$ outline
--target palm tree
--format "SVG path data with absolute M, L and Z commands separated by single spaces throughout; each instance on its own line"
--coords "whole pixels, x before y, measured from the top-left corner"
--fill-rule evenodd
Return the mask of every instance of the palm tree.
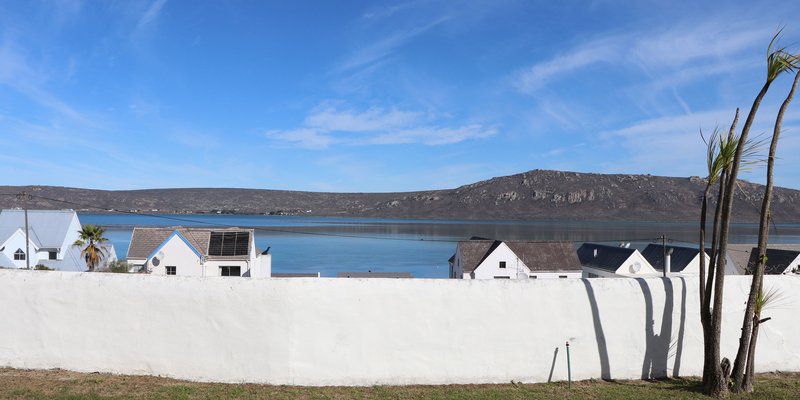
M 74 245 L 82 247 L 81 254 L 85 260 L 89 271 L 93 271 L 99 264 L 104 256 L 106 256 L 106 251 L 100 244 L 109 240 L 103 236 L 105 229 L 95 225 L 85 225 L 79 232 L 79 239 L 74 242 Z
M 744 318 L 739 347 L 732 372 L 733 390 L 737 392 L 741 391 L 752 392 L 752 367 L 760 317 L 759 299 L 762 295 L 763 278 L 767 256 L 766 251 L 771 213 L 771 201 L 774 183 L 773 176 L 775 154 L 781 131 L 784 114 L 792 100 L 800 79 L 800 71 L 795 77 L 791 88 L 786 98 L 779 109 L 774 128 L 767 161 L 767 178 L 760 216 L 758 252 L 758 263 L 753 274 L 750 292 Z M 785 69 L 790 70 L 794 69 L 796 57 L 784 54 L 778 62 L 785 63 Z
M 724 397 L 728 391 L 729 368 L 730 364 L 726 359 L 724 363 L 720 363 L 720 342 L 722 319 L 722 308 L 726 257 L 734 194 L 743 156 L 748 145 L 748 136 L 761 103 L 774 80 L 781 74 L 790 70 L 796 58 L 787 54 L 783 48 L 777 49 L 774 46 L 780 35 L 780 30 L 772 39 L 767 50 L 767 74 L 765 82 L 754 100 L 739 136 L 733 159 L 727 169 L 722 171 L 724 176 L 720 181 L 720 195 L 717 207 L 720 213 L 719 231 L 714 230 L 712 242 L 718 243 L 717 257 L 709 268 L 709 283 L 713 283 L 713 305 L 708 297 L 703 307 L 711 307 L 710 318 L 703 323 L 704 333 L 705 364 L 703 381 L 706 394 L 716 397 Z M 746 342 L 745 349 L 749 343 L 750 329 L 744 330 L 739 343 Z M 734 366 L 734 377 L 743 373 L 744 365 L 740 363 Z M 710 295 L 712 284 L 706 284 L 705 290 Z M 748 320 L 744 324 L 751 324 Z

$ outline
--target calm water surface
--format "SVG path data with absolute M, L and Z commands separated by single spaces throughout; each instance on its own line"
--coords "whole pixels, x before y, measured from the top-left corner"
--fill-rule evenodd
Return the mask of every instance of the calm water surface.
M 95 224 L 107 227 L 107 236 L 114 245 L 121 259 L 126 255 L 133 226 L 234 226 L 256 228 L 255 243 L 260 249 L 271 248 L 274 272 L 319 272 L 324 276 L 335 276 L 338 271 L 408 271 L 416 277 L 435 278 L 446 278 L 448 274 L 448 260 L 455 250 L 455 241 L 474 236 L 511 240 L 569 240 L 579 244 L 587 241 L 612 243 L 631 242 L 633 246 L 641 248 L 663 234 L 677 243 L 697 241 L 697 223 L 534 221 L 492 221 L 414 220 L 318 217 L 259 216 L 225 215 L 163 215 L 180 221 L 148 216 L 117 214 L 90 214 L 82 213 L 78 216 L 83 224 Z M 777 225 L 770 237 L 770 243 L 800 243 L 800 224 Z M 732 228 L 731 242 L 736 243 L 755 243 L 757 239 L 757 224 L 734 224 Z

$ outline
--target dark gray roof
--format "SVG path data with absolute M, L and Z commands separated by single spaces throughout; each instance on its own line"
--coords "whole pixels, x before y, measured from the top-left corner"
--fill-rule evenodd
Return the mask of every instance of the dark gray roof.
M 507 241 L 476 239 L 458 242 L 457 250 L 462 261 L 461 268 L 464 273 L 471 273 L 502 243 L 506 244 L 525 265 L 532 271 L 579 271 L 582 267 L 577 257 L 573 243 L 568 241 Z
M 728 251 L 729 257 L 735 264 L 740 273 L 745 274 L 754 269 L 758 259 L 757 252 L 757 244 L 728 244 Z M 769 265 L 772 264 L 777 269 L 782 257 L 786 257 L 786 255 L 781 255 L 775 254 L 775 264 L 772 263 L 770 250 L 784 250 L 796 252 L 800 252 L 800 245 L 796 244 L 768 244 L 768 250 L 767 254 L 768 260 L 765 269 L 765 273 L 769 274 L 768 270 L 770 270 Z M 782 273 L 782 271 L 776 273 Z
M 585 243 L 578 248 L 577 253 L 581 265 L 611 272 L 615 272 L 636 250 L 632 248 L 628 248 L 591 243 Z M 595 255 L 595 249 L 597 254 Z
M 767 248 L 766 253 L 767 258 L 764 273 L 767 274 L 777 275 L 782 274 L 791 263 L 800 255 L 800 251 L 793 250 L 775 249 Z M 758 263 L 758 248 L 754 246 L 751 250 L 746 272 L 750 274 L 754 270 Z
M 700 249 L 682 246 L 666 245 L 667 251 L 673 250 L 670 257 L 670 272 L 682 272 L 687 266 L 699 253 Z M 642 254 L 655 270 L 663 271 L 664 263 L 664 247 L 660 244 L 649 244 L 642 252 Z
M 133 231 L 130 245 L 128 249 L 127 258 L 142 259 L 149 257 L 159 246 L 177 230 L 200 254 L 211 259 L 227 259 L 232 260 L 249 258 L 249 255 L 241 256 L 208 256 L 208 251 L 211 234 L 213 232 L 250 232 L 251 238 L 253 233 L 253 229 L 229 228 L 190 228 L 178 226 L 176 227 L 136 227 Z
M 413 278 L 412 274 L 408 272 L 376 272 L 369 271 L 365 272 L 341 272 L 337 273 L 337 278 Z

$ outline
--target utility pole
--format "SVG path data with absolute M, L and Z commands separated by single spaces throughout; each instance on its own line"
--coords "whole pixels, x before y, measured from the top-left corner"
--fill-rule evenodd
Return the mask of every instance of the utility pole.
M 25 236 L 25 252 L 26 268 L 30 269 L 29 239 L 28 209 L 28 202 L 31 196 L 24 191 L 18 194 L 18 199 L 22 201 L 24 210 Z
M 663 278 L 667 278 L 666 258 L 667 254 L 666 244 L 667 240 L 666 235 L 662 234 L 660 238 L 662 242 L 663 255 L 662 256 L 662 264 Z

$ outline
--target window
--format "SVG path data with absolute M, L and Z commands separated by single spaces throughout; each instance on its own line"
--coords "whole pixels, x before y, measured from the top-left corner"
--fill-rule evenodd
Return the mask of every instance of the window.
M 559 278 L 568 278 L 568 276 L 564 275 L 559 275 Z
M 499 264 L 499 268 L 504 268 L 502 269 L 506 268 L 506 262 L 504 261 L 500 261 Z
M 600 277 L 596 274 L 592 273 L 588 273 L 588 278 L 597 278 Z
M 210 237 L 208 254 L 212 256 L 232 256 L 249 255 L 249 242 L 250 236 L 249 232 L 212 232 Z
M 241 276 L 241 267 L 239 266 L 220 266 L 220 276 Z
M 14 256 L 14 260 L 25 260 L 26 258 L 25 252 L 20 249 L 19 249 L 15 251 Z
M 57 258 L 57 251 L 50 251 L 49 250 L 48 255 L 49 260 L 56 260 Z
M 494 276 L 494 279 L 510 279 L 510 277 L 508 276 Z
M 166 266 L 166 275 L 176 275 L 176 266 Z
M 528 277 L 531 279 L 536 279 L 539 277 L 536 275 L 532 275 Z

